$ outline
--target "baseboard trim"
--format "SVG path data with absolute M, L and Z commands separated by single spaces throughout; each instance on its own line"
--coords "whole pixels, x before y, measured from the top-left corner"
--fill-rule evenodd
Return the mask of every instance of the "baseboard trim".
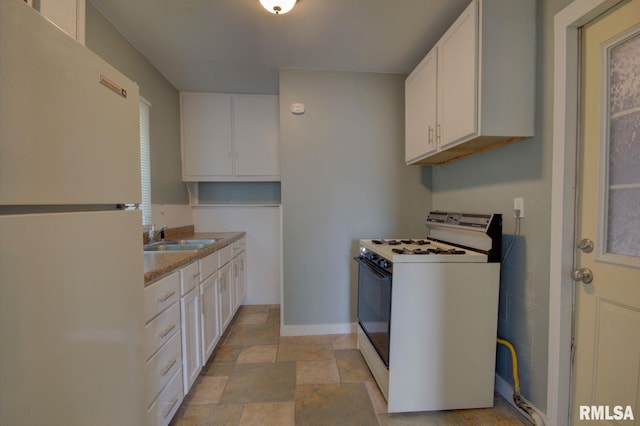
M 280 336 L 298 336 L 313 335 L 336 334 L 349 334 L 356 333 L 356 323 L 334 323 L 332 324 L 314 324 L 292 325 L 281 325 L 280 332 Z
M 500 376 L 496 374 L 495 377 L 495 391 L 499 394 L 511 405 L 528 418 L 527 413 L 523 412 L 520 408 L 516 406 L 513 400 L 513 395 L 514 389 L 512 385 Z M 529 401 L 524 398 L 522 398 L 524 402 L 531 406 L 542 419 L 545 425 L 549 425 L 549 421 L 545 413 L 536 407 Z

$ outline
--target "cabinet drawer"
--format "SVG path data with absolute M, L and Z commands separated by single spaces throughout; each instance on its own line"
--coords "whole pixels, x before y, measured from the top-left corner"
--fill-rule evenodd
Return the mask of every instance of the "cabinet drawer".
M 221 267 L 228 263 L 233 257 L 234 256 L 233 245 L 234 244 L 230 244 L 220 250 L 219 251 L 220 255 L 220 259 L 219 266 Z
M 175 334 L 181 329 L 179 302 L 175 304 L 145 326 L 145 359 L 149 359 L 157 350 Z
M 178 272 L 176 272 L 156 282 L 145 288 L 145 322 L 149 322 L 151 320 L 158 314 L 179 300 L 179 292 L 180 278 Z
M 180 270 L 181 296 L 187 293 L 198 285 L 200 281 L 200 275 L 199 262 L 194 262 L 189 265 L 185 267 Z
M 242 238 L 233 243 L 233 257 L 237 256 L 239 254 L 244 251 L 245 251 L 246 247 L 246 238 Z
M 169 383 L 149 408 L 147 412 L 147 424 L 150 426 L 167 426 L 177 411 L 184 397 L 182 385 L 182 370 L 180 367 L 175 375 L 170 379 Z
M 217 251 L 209 255 L 204 258 L 199 260 L 200 272 L 200 280 L 205 281 L 209 277 L 215 272 L 216 272 L 219 267 L 219 252 Z
M 173 376 L 180 368 L 182 364 L 181 351 L 181 333 L 177 332 L 169 340 L 151 359 L 147 361 L 145 369 L 146 379 L 146 394 L 147 396 L 146 403 L 148 407 Z

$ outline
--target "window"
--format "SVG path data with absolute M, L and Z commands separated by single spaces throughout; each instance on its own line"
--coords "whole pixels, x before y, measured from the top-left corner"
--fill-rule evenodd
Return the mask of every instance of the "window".
M 143 226 L 152 225 L 151 210 L 151 182 L 150 149 L 150 110 L 151 104 L 141 97 L 139 104 L 140 138 L 141 177 L 142 201 L 141 207 L 142 211 L 142 221 Z

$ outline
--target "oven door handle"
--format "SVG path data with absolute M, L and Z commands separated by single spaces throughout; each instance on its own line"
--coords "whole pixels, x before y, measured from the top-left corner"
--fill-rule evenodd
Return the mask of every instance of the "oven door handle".
M 353 259 L 361 265 L 367 268 L 373 272 L 377 276 L 383 280 L 390 280 L 392 276 L 391 274 L 370 261 L 364 258 L 360 257 L 354 257 Z

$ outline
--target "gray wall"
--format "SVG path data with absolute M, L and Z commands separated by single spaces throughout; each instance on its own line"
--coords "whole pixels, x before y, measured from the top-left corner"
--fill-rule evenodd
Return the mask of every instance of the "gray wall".
M 140 85 L 140 95 L 152 104 L 150 117 L 152 194 L 152 204 L 188 204 L 188 195 L 181 174 L 180 125 L 179 92 L 156 70 L 154 66 L 133 47 L 105 18 L 91 3 L 86 3 L 86 46 Z
M 568 0 L 545 0 L 537 2 L 537 41 L 536 136 L 532 138 L 445 165 L 433 168 L 433 208 L 472 211 L 489 211 L 503 214 L 503 251 L 514 233 L 513 197 L 524 197 L 525 217 L 521 222 L 521 233 L 516 238 L 512 252 L 502 270 L 498 335 L 512 342 L 518 351 L 519 371 L 523 395 L 541 409 L 546 410 L 549 295 L 549 265 L 551 186 L 553 87 L 553 16 L 572 1 Z M 499 345 L 498 350 L 497 373 L 512 384 L 511 361 L 509 351 Z
M 284 248 L 284 325 L 343 323 L 355 322 L 355 298 L 357 271 L 351 258 L 357 254 L 357 240 L 361 238 L 414 236 L 426 234 L 423 223 L 431 203 L 430 172 L 429 168 L 407 167 L 404 162 L 404 75 L 343 72 L 280 70 L 280 87 L 281 158 Z M 302 102 L 307 106 L 305 115 L 292 115 L 289 109 L 293 102 Z

